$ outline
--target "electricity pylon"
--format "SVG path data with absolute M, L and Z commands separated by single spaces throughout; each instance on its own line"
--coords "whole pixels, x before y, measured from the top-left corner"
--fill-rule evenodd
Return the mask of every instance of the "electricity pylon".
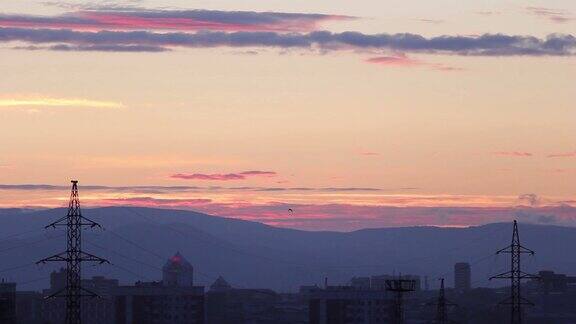
M 78 181 L 73 180 L 71 194 L 68 208 L 68 212 L 66 216 L 46 226 L 45 228 L 55 228 L 58 226 L 66 226 L 67 230 L 67 247 L 66 251 L 38 261 L 37 264 L 51 262 L 66 262 L 66 285 L 63 289 L 53 293 L 47 298 L 58 297 L 66 297 L 66 324 L 81 324 L 81 298 L 86 296 L 93 297 L 97 297 L 97 295 L 81 286 L 81 266 L 82 262 L 89 261 L 103 263 L 109 263 L 107 260 L 85 252 L 81 248 L 81 235 L 83 227 L 101 227 L 99 224 L 81 215 L 80 204 L 77 185 Z
M 393 312 L 393 318 L 394 324 L 404 324 L 404 318 L 403 295 L 409 292 L 415 291 L 415 280 L 403 279 L 401 275 L 398 279 L 388 280 L 385 281 L 386 286 L 386 290 L 395 293 L 395 296 Z
M 437 310 L 436 315 L 435 324 L 446 324 L 450 323 L 448 316 L 448 307 L 452 306 L 456 306 L 456 305 L 447 300 L 445 296 L 445 291 L 444 278 L 439 279 L 441 282 L 438 299 L 436 303 Z
M 522 306 L 526 305 L 533 306 L 533 303 L 522 297 L 521 292 L 521 280 L 526 279 L 538 279 L 539 277 L 534 275 L 528 274 L 521 270 L 521 254 L 527 254 L 534 255 L 534 251 L 526 248 L 520 244 L 517 220 L 514 219 L 512 241 L 510 245 L 498 251 L 497 254 L 508 253 L 511 255 L 511 270 L 492 277 L 489 279 L 508 279 L 511 281 L 510 292 L 510 296 L 499 304 L 504 305 L 509 305 L 511 311 L 510 316 L 510 324 L 522 324 Z

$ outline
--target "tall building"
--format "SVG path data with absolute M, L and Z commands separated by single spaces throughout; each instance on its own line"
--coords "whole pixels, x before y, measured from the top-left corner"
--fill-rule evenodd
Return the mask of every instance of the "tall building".
M 471 268 L 469 263 L 459 262 L 454 265 L 454 286 L 455 290 L 462 292 L 471 289 Z
M 193 286 L 193 266 L 178 252 L 166 262 L 163 268 L 163 277 L 162 281 L 165 286 L 189 287 Z

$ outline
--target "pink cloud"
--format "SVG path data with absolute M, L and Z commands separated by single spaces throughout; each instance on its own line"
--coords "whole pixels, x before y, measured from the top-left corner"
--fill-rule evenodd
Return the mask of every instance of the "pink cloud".
M 392 66 L 409 67 L 423 65 L 421 61 L 409 58 L 408 56 L 402 54 L 397 56 L 383 56 L 370 58 L 366 60 L 366 62 L 381 65 L 388 66 Z
M 532 157 L 533 155 L 533 154 L 529 152 L 517 151 L 500 151 L 492 153 L 495 154 L 493 155 L 512 157 Z
M 0 26 L 9 27 L 54 28 L 68 28 L 78 30 L 101 30 L 105 29 L 122 30 L 175 30 L 190 31 L 207 30 L 230 31 L 274 31 L 278 32 L 287 31 L 309 31 L 317 29 L 320 24 L 329 21 L 335 21 L 355 19 L 354 17 L 338 15 L 270 12 L 234 11 L 200 10 L 152 10 L 137 8 L 118 10 L 103 9 L 77 11 L 55 16 L 11 15 L 0 15 Z
M 395 56 L 383 56 L 370 58 L 366 60 L 366 62 L 383 66 L 400 67 L 427 67 L 434 70 L 447 72 L 456 71 L 462 71 L 463 69 L 458 67 L 454 67 L 442 64 L 436 63 L 431 63 L 425 62 L 415 59 L 409 57 L 404 54 L 399 54 Z
M 190 174 L 182 173 L 171 175 L 170 177 L 175 179 L 190 180 L 220 181 L 225 181 L 244 180 L 250 177 L 273 177 L 277 175 L 277 172 L 267 171 L 263 171 L 253 170 L 251 171 L 246 171 L 238 173 L 216 174 L 204 174 L 198 173 Z
M 576 151 L 572 151 L 572 152 L 559 153 L 555 154 L 551 154 L 546 157 L 550 158 L 565 158 L 576 157 Z
M 530 14 L 549 20 L 556 23 L 565 23 L 571 21 L 576 20 L 574 16 L 567 11 L 549 8 L 543 7 L 532 7 L 534 6 L 526 8 Z

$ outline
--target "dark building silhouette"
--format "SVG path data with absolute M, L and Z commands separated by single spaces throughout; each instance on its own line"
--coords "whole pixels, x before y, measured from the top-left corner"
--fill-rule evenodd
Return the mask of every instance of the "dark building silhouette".
M 207 323 L 228 324 L 250 323 L 267 324 L 303 324 L 308 323 L 308 311 L 306 299 L 297 294 L 280 294 L 268 289 L 243 289 L 233 288 L 224 278 L 220 277 L 211 285 L 210 291 L 206 293 L 206 301 Z
M 0 284 L 0 323 L 11 324 L 16 323 L 16 284 L 7 282 L 3 280 Z
M 533 279 L 528 282 L 528 287 L 539 292 L 543 294 L 558 293 L 565 293 L 572 289 L 572 291 L 576 290 L 576 276 L 569 276 L 565 274 L 559 274 L 549 270 L 538 271 L 538 279 Z
M 41 292 L 31 291 L 16 291 L 16 313 L 17 323 L 36 324 L 41 324 L 45 323 L 42 315 L 42 311 L 43 305 L 45 301 Z
M 98 294 L 99 298 L 88 298 L 82 299 L 81 309 L 82 323 L 88 324 L 205 324 L 205 312 L 204 287 L 193 286 L 193 267 L 179 252 L 167 261 L 163 268 L 162 281 L 154 282 L 138 282 L 134 285 L 119 285 L 118 280 L 98 276 L 82 280 L 82 287 Z M 18 303 L 19 323 L 42 324 L 60 324 L 64 322 L 66 313 L 66 298 L 44 298 L 64 288 L 66 284 L 66 270 L 62 268 L 58 271 L 52 271 L 50 278 L 50 287 L 41 293 L 28 292 L 19 294 Z
M 221 276 L 219 276 L 215 282 L 210 286 L 210 292 L 217 292 L 228 291 L 232 289 L 232 286 Z
M 330 286 L 323 289 L 314 290 L 309 293 L 309 324 L 361 324 L 384 323 L 390 323 L 391 317 L 391 301 L 386 290 L 363 289 L 359 289 L 349 286 Z
M 116 289 L 116 313 L 115 324 L 200 324 L 205 323 L 204 304 L 204 287 L 186 286 L 187 287 L 173 286 L 167 286 L 160 282 L 139 282 L 132 286 L 121 286 Z
M 178 252 L 167 261 L 162 270 L 162 282 L 138 282 L 133 286 L 121 286 L 115 289 L 116 324 L 205 324 L 205 304 L 204 287 L 193 286 L 193 266 Z
M 363 289 L 382 290 L 386 290 L 386 280 L 393 280 L 398 278 L 398 276 L 390 275 L 377 275 L 370 277 L 353 277 L 350 281 L 350 286 L 356 289 Z M 413 280 L 415 284 L 415 291 L 421 291 L 421 280 L 420 276 L 414 275 L 401 275 L 402 279 Z
M 188 287 L 193 285 L 193 266 L 178 252 L 167 261 L 163 267 L 162 281 L 165 286 L 171 286 Z
M 367 290 L 371 288 L 371 281 L 370 277 L 353 277 L 350 281 L 350 285 L 355 288 L 358 289 L 363 289 Z
M 115 305 L 114 296 L 115 290 L 118 286 L 118 280 L 114 279 L 109 279 L 102 276 L 96 276 L 90 279 L 82 279 L 81 283 L 82 287 L 98 294 L 98 298 L 85 298 L 81 300 L 81 311 L 82 323 L 89 324 L 99 324 L 114 323 L 115 313 Z M 42 303 L 41 312 L 41 316 L 44 320 L 44 323 L 64 323 L 66 314 L 66 298 L 55 297 L 47 299 Z M 43 295 L 46 297 L 62 289 L 66 284 L 66 269 L 62 268 L 58 271 L 52 271 L 50 278 L 50 288 L 44 291 Z
M 454 287 L 456 291 L 461 292 L 467 291 L 471 289 L 471 267 L 469 263 L 459 262 L 454 265 Z

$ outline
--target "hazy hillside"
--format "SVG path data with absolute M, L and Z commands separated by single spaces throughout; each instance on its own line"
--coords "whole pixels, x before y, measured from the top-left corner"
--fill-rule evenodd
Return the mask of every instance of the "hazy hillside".
M 469 228 L 442 228 L 424 227 L 369 229 L 347 233 L 329 232 L 311 232 L 276 228 L 257 223 L 217 217 L 186 211 L 116 207 L 84 210 L 84 215 L 102 224 L 105 230 L 85 230 L 84 250 L 108 258 L 114 265 L 93 266 L 86 264 L 84 268 L 86 275 L 98 274 L 119 278 L 126 283 L 138 280 L 160 280 L 160 269 L 166 259 L 178 250 L 196 267 L 198 283 L 208 284 L 221 274 L 234 285 L 246 287 L 269 287 L 282 290 L 295 290 L 299 285 L 319 283 L 327 276 L 332 283 L 345 283 L 351 276 L 391 273 L 412 273 L 430 277 L 431 284 L 438 276 L 446 276 L 452 283 L 452 267 L 455 262 L 464 261 L 472 263 L 474 285 L 488 286 L 487 276 L 504 271 L 508 263 L 507 256 L 493 256 L 496 250 L 510 243 L 511 224 L 494 224 Z M 24 284 L 18 289 L 34 289 L 47 286 L 47 276 L 56 265 L 37 266 L 32 263 L 37 260 L 64 250 L 63 229 L 41 229 L 45 225 L 66 214 L 64 209 L 34 211 L 26 210 L 0 209 L 0 276 Z M 536 257 L 527 257 L 523 264 L 528 272 L 548 269 L 576 274 L 576 258 L 571 248 L 576 245 L 576 228 L 520 224 L 522 244 L 536 251 Z

